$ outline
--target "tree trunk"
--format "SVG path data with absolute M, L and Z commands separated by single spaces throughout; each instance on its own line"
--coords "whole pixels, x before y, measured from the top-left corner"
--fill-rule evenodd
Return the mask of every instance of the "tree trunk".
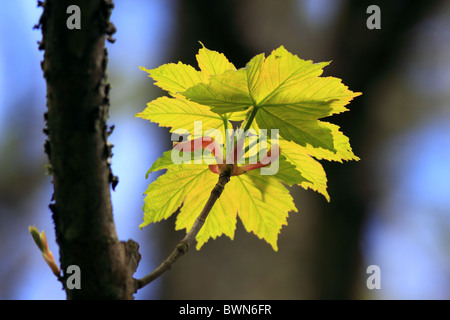
M 114 188 L 117 181 L 110 169 L 111 145 L 107 140 L 108 132 L 106 123 L 109 106 L 109 86 L 106 75 L 107 53 L 104 40 L 114 32 L 114 26 L 108 21 L 113 6 L 111 0 L 81 0 L 76 2 L 63 0 L 48 0 L 38 4 L 44 8 L 39 24 L 42 30 L 43 38 L 39 48 L 45 51 L 42 66 L 47 85 L 47 101 L 48 111 L 45 116 L 47 126 L 43 131 L 49 135 L 45 145 L 45 150 L 48 155 L 53 176 L 54 193 L 53 202 L 50 206 L 55 224 L 56 236 L 60 251 L 60 264 L 63 274 L 62 281 L 68 299 L 132 299 L 136 289 L 135 282 L 132 276 L 137 266 L 137 244 L 131 241 L 125 243 L 118 240 L 113 218 L 110 197 L 110 182 Z M 69 265 L 77 265 L 81 271 L 81 289 L 68 289 L 66 281 L 69 276 L 66 272 Z M 80 8 L 81 18 L 81 29 L 69 29 L 66 24 L 68 18 L 72 16 L 72 12 L 67 13 L 67 8 L 74 3 Z
M 370 173 L 370 163 L 366 160 L 373 157 L 371 149 L 374 145 L 374 137 L 368 106 L 371 90 L 379 82 L 398 64 L 399 55 L 408 39 L 409 31 L 425 17 L 442 1 L 438 0 L 417 3 L 413 1 L 399 2 L 394 1 L 378 3 L 381 11 L 381 30 L 370 30 L 365 27 L 366 20 L 370 15 L 364 14 L 369 6 L 377 2 L 371 1 L 351 0 L 347 4 L 338 35 L 335 41 L 336 58 L 326 71 L 341 78 L 353 91 L 360 91 L 364 94 L 351 102 L 350 111 L 340 115 L 333 122 L 341 127 L 343 132 L 349 137 L 355 154 L 362 157 L 359 163 L 351 165 L 344 165 L 332 163 L 324 163 L 329 183 L 329 191 L 332 196 L 332 201 L 317 214 L 318 230 L 316 237 L 319 255 L 316 262 L 315 275 L 318 291 L 318 299 L 351 299 L 357 297 L 357 291 L 366 283 L 362 280 L 367 275 L 358 270 L 365 272 L 367 266 L 362 266 L 360 243 L 365 222 L 369 214 L 370 199 L 375 191 L 369 179 Z

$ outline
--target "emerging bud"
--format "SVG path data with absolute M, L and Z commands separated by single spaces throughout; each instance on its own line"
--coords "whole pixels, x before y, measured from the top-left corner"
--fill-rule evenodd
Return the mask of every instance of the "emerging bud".
M 29 226 L 29 231 L 35 242 L 38 247 L 42 253 L 42 255 L 44 259 L 51 269 L 54 274 L 58 277 L 60 277 L 60 270 L 54 259 L 52 252 L 49 249 L 45 233 L 43 230 L 40 234 L 38 230 L 34 225 L 33 227 Z

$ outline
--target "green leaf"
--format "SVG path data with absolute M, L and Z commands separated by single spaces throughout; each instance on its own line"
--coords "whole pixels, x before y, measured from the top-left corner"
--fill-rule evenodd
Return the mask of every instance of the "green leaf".
M 282 182 L 289 186 L 296 185 L 300 185 L 307 184 L 312 182 L 305 177 L 301 170 L 297 170 L 299 169 L 281 153 L 279 160 L 279 167 L 278 172 L 273 176 L 278 179 Z
M 281 137 L 289 141 L 293 141 L 298 144 L 305 146 L 309 145 L 316 148 L 322 148 L 334 151 L 333 137 L 330 129 L 318 120 L 305 121 L 296 118 L 296 113 L 283 112 L 276 112 L 280 110 L 262 109 L 256 114 L 256 121 L 261 129 L 278 129 Z
M 337 113 L 346 111 L 345 105 L 361 93 L 354 93 L 341 83 L 340 79 L 329 77 L 320 77 L 322 70 L 329 63 L 321 63 L 315 64 L 310 61 L 305 61 L 290 53 L 282 46 L 277 49 L 267 58 L 262 54 L 256 56 L 247 64 L 246 68 L 235 71 L 231 70 L 210 79 L 209 83 L 200 83 L 188 89 L 183 95 L 191 101 L 210 106 L 213 111 L 219 114 L 254 108 L 259 109 L 255 119 L 261 129 L 280 129 L 280 136 L 289 141 L 293 141 L 304 146 L 310 145 L 314 148 L 322 148 L 335 152 L 331 130 L 318 119 Z
M 146 195 L 144 207 L 145 217 L 144 219 L 145 223 L 140 225 L 140 227 L 152 222 L 157 222 L 166 219 L 180 207 L 183 202 L 186 195 L 197 187 L 200 182 L 199 178 L 201 173 L 209 169 L 204 167 L 202 168 L 197 165 L 184 165 L 183 164 L 170 166 L 166 173 L 162 175 L 152 183 L 149 186 L 144 193 Z
M 211 173 L 206 165 L 202 165 L 182 164 L 178 165 L 172 163 L 167 151 L 162 158 L 158 159 L 158 164 L 154 166 L 153 171 L 167 169 L 166 173 L 153 182 L 145 192 L 146 195 L 144 209 L 144 221 L 140 226 L 141 228 L 149 223 L 156 222 L 169 217 L 183 204 L 177 217 L 176 224 L 176 230 L 184 229 L 189 230 L 205 204 L 211 192 L 218 180 L 218 175 Z M 234 200 L 230 198 L 231 193 L 224 191 L 212 209 L 202 228 L 196 238 L 198 249 L 211 238 L 215 238 L 220 235 L 224 234 L 233 239 L 236 222 L 236 216 L 237 212 Z
M 180 93 L 195 85 L 203 82 L 207 82 L 210 76 L 218 75 L 228 70 L 235 70 L 234 66 L 223 54 L 210 50 L 203 46 L 199 51 L 196 57 L 200 67 L 200 71 L 195 70 L 192 66 L 181 63 L 176 64 L 172 63 L 166 64 L 154 69 L 147 69 L 141 66 L 140 69 L 147 72 L 151 78 L 155 79 L 155 84 L 166 91 L 175 98 L 162 97 L 148 103 L 146 108 L 135 116 L 141 118 L 157 123 L 164 127 L 171 127 L 170 132 L 177 130 L 183 129 L 193 134 L 195 121 L 202 121 L 202 135 L 206 130 L 220 128 L 226 120 L 236 121 L 244 119 L 238 113 L 234 115 L 219 115 L 211 111 L 209 107 L 184 99 Z
M 171 127 L 170 132 L 174 132 L 176 130 L 184 129 L 193 135 L 195 121 L 201 121 L 202 128 L 201 132 L 202 134 L 209 129 L 218 129 L 222 127 L 223 123 L 223 117 L 211 111 L 208 107 L 183 99 L 178 99 L 166 97 L 161 97 L 148 103 L 146 108 L 135 116 L 158 123 L 164 127 Z
M 196 57 L 199 67 L 203 74 L 210 76 L 219 75 L 223 73 L 228 70 L 236 70 L 233 64 L 229 62 L 227 58 L 221 53 L 214 51 L 208 49 L 202 45 L 204 47 L 200 49 Z
M 210 106 L 213 111 L 219 114 L 238 111 L 246 110 L 254 104 L 248 92 L 247 74 L 245 69 L 241 69 L 237 70 L 229 70 L 220 75 L 212 77 L 211 78 L 209 83 L 201 83 L 188 89 L 183 95 L 190 100 L 205 105 Z
M 354 155 L 351 147 L 349 142 L 349 138 L 347 137 L 340 131 L 338 126 L 327 122 L 321 122 L 331 130 L 333 137 L 333 144 L 336 151 L 334 152 L 320 148 L 315 148 L 307 147 L 307 153 L 319 160 L 323 159 L 327 160 L 332 161 L 342 162 L 342 160 L 348 161 L 353 160 L 357 161 L 361 159 Z
M 215 238 L 224 234 L 233 239 L 237 212 L 246 230 L 267 241 L 277 251 L 277 238 L 282 226 L 286 224 L 288 212 L 296 210 L 293 200 L 288 191 L 275 176 L 261 176 L 258 171 L 252 171 L 245 175 L 233 177 L 212 209 L 202 228 L 196 238 L 198 249 L 211 238 Z M 184 229 L 189 230 L 205 204 L 211 192 L 218 180 L 218 175 L 210 172 L 206 165 L 174 164 L 169 160 L 168 152 L 164 157 L 159 159 L 155 164 L 152 171 L 167 169 L 166 173 L 153 182 L 145 192 L 144 221 L 139 227 L 143 227 L 147 224 L 160 221 L 169 217 L 181 207 L 176 223 L 176 230 Z
M 178 93 L 183 92 L 197 84 L 208 81 L 210 76 L 220 75 L 227 70 L 235 70 L 234 64 L 233 66 L 223 54 L 208 49 L 203 46 L 199 51 L 196 57 L 201 71 L 197 71 L 192 66 L 183 64 L 182 62 L 166 64 L 154 69 L 147 69 L 144 67 L 140 67 L 140 69 L 147 72 L 151 78 L 155 79 L 155 85 L 165 90 L 173 96 L 179 97 Z
M 284 140 L 279 140 L 282 153 L 286 158 L 304 178 L 305 181 L 301 181 L 297 183 L 306 189 L 309 188 L 322 194 L 330 202 L 330 198 L 327 189 L 327 181 L 326 174 L 321 164 L 310 156 L 305 148 L 295 143 Z
M 147 69 L 141 66 L 140 69 L 147 72 L 151 78 L 155 79 L 155 85 L 169 92 L 172 96 L 176 96 L 180 92 L 182 92 L 195 85 L 203 81 L 207 80 L 204 74 L 196 70 L 192 66 L 188 65 L 178 62 L 178 64 L 171 63 L 163 65 L 155 69 Z
M 202 228 L 196 237 L 197 244 L 195 248 L 200 249 L 210 238 L 214 239 L 222 235 L 226 235 L 233 240 L 237 219 L 237 208 L 233 198 L 233 194 L 228 187 L 226 188 L 211 210 Z M 211 172 L 207 168 L 198 175 L 199 180 L 195 190 L 187 195 L 178 215 L 176 221 L 175 229 L 178 230 L 184 229 L 188 232 L 206 203 L 214 187 L 218 180 L 218 175 Z
M 287 189 L 282 185 L 278 179 L 272 176 L 261 176 L 258 171 L 251 171 L 246 174 L 235 178 L 230 188 L 238 204 L 239 215 L 245 228 L 248 232 L 252 232 L 260 238 L 268 242 L 276 252 L 278 249 L 277 243 L 278 235 L 282 226 L 287 224 L 288 211 L 297 211 L 292 198 Z
M 320 120 L 348 110 L 345 106 L 360 93 L 351 92 L 338 78 L 322 77 L 323 69 L 329 62 L 317 63 L 303 60 L 289 52 L 282 46 L 274 51 L 266 58 L 264 54 L 260 54 L 251 59 L 244 68 L 238 69 L 222 54 L 208 49 L 202 45 L 196 57 L 200 71 L 182 63 L 165 65 L 151 70 L 143 69 L 155 80 L 155 84 L 168 92 L 173 98 L 163 97 L 148 103 L 147 108 L 135 116 L 158 123 L 173 132 L 177 129 L 184 128 L 192 135 L 197 128 L 194 121 L 202 121 L 202 135 L 209 129 L 219 129 L 224 137 L 226 128 L 231 128 L 230 121 L 242 122 L 241 128 L 262 129 L 277 129 L 281 153 L 278 159 L 278 171 L 272 175 L 262 175 L 259 169 L 253 170 L 256 166 L 241 167 L 240 175 L 232 176 L 221 196 L 216 202 L 196 238 L 198 250 L 210 239 L 225 235 L 233 239 L 238 215 L 246 230 L 267 241 L 276 252 L 278 235 L 283 225 L 286 225 L 289 212 L 297 210 L 286 186 L 298 185 L 319 192 L 330 202 L 330 196 L 327 191 L 327 178 L 324 170 L 318 160 L 341 161 L 360 160 L 354 155 L 348 139 L 336 125 Z M 215 159 L 210 154 L 197 164 L 187 163 L 173 164 L 172 151 L 167 151 L 152 166 L 146 175 L 159 170 L 167 170 L 145 190 L 144 221 L 140 227 L 168 218 L 177 211 L 176 228 L 189 230 L 204 206 L 218 180 L 218 175 L 210 170 L 208 166 Z M 247 140 L 244 144 L 245 164 L 251 159 L 262 160 L 257 152 L 261 146 Z M 195 151 L 188 154 L 186 159 L 197 160 L 204 153 Z M 266 137 L 259 131 L 257 141 Z M 274 147 L 274 143 L 269 142 L 265 148 Z
M 173 150 L 168 151 L 164 152 L 162 157 L 158 158 L 153 164 L 149 170 L 147 171 L 146 178 L 147 179 L 150 173 L 155 172 L 161 170 L 170 168 L 170 167 L 179 165 L 180 163 L 174 163 L 172 159 L 172 152 L 174 152 L 181 158 L 182 152 L 179 153 Z M 202 152 L 201 154 L 197 154 L 194 152 L 190 152 L 187 162 L 184 162 L 180 164 L 190 164 L 197 163 L 193 161 L 202 160 L 202 164 L 216 164 L 214 156 L 210 153 L 206 152 Z

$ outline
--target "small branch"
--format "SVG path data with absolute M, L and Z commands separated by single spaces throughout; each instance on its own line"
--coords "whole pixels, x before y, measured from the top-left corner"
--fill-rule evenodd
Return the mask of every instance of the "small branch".
M 190 246 L 194 241 L 197 235 L 201 229 L 207 217 L 213 206 L 222 193 L 226 184 L 230 181 L 230 176 L 233 171 L 234 167 L 231 163 L 224 166 L 222 171 L 219 176 L 219 180 L 211 192 L 211 194 L 203 209 L 197 218 L 189 232 L 186 235 L 176 246 L 168 258 L 161 263 L 154 271 L 142 278 L 137 280 L 137 289 L 140 289 L 147 285 L 159 277 L 166 271 L 170 269 L 172 265 L 176 260 L 187 252 Z
M 42 256 L 54 274 L 58 279 L 61 283 L 64 280 L 61 276 L 60 270 L 56 262 L 52 253 L 49 249 L 47 241 L 45 231 L 39 232 L 35 226 L 29 226 L 29 231 L 39 249 L 41 250 Z
M 248 132 L 257 113 L 258 109 L 257 107 L 253 107 L 252 111 L 248 114 L 245 122 L 241 126 L 245 124 L 244 129 L 239 131 L 241 132 L 237 135 L 237 139 L 233 143 L 233 151 L 231 152 L 227 151 L 228 154 L 226 158 L 226 163 L 233 163 L 237 164 L 242 156 L 247 152 L 247 148 L 243 153 L 245 143 L 244 141 L 249 132 Z
M 230 142 L 230 140 L 228 128 L 228 118 L 230 114 L 226 114 L 222 116 L 221 115 L 223 122 L 224 128 L 226 139 L 226 144 L 224 145 L 228 146 Z
M 249 130 L 254 119 L 257 113 L 258 109 L 257 107 L 253 107 L 252 111 L 248 119 L 247 120 L 246 124 L 243 130 L 244 134 Z

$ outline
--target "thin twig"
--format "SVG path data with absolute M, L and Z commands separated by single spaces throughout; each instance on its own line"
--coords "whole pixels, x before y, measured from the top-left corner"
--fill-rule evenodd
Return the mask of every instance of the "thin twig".
M 197 218 L 189 232 L 186 235 L 176 246 L 168 258 L 161 263 L 154 271 L 140 279 L 136 280 L 137 284 L 137 289 L 140 289 L 147 285 L 159 277 L 166 271 L 170 269 L 172 265 L 176 260 L 187 252 L 190 246 L 194 241 L 198 233 L 202 227 L 207 217 L 213 206 L 222 193 L 226 184 L 230 180 L 230 176 L 233 171 L 233 164 L 228 164 L 223 167 L 222 173 L 220 173 L 218 182 L 213 189 L 210 196 L 203 209 Z

